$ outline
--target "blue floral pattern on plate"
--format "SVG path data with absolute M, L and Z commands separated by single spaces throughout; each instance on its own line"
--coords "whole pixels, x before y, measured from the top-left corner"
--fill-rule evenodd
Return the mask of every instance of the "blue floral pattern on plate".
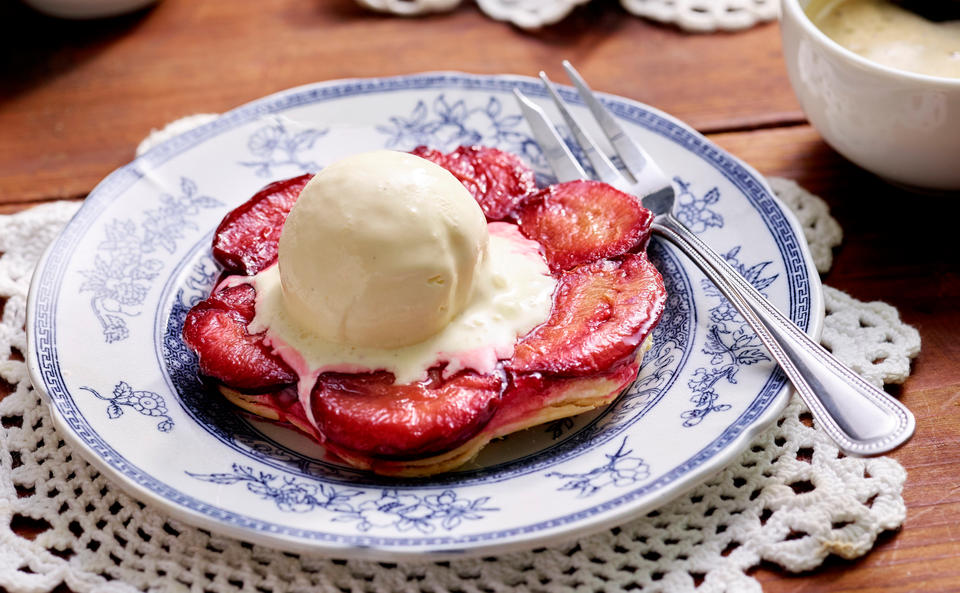
M 731 304 L 709 280 L 702 280 L 702 286 L 707 295 L 722 302 L 709 309 L 710 324 L 707 330 L 705 343 L 702 352 L 710 356 L 711 367 L 698 367 L 687 384 L 692 393 L 690 399 L 695 408 L 682 412 L 683 426 L 690 427 L 700 424 L 709 413 L 731 410 L 730 404 L 717 403 L 719 398 L 718 385 L 722 380 L 736 386 L 738 374 L 744 367 L 771 360 L 760 340 Z M 761 293 L 776 280 L 777 274 L 762 276 L 772 262 L 766 261 L 749 267 L 738 261 L 739 246 L 724 254 L 725 260 L 756 288 Z
M 471 145 L 478 144 L 498 147 L 522 156 L 533 165 L 545 165 L 540 148 L 527 132 L 522 116 L 517 113 L 505 113 L 502 98 L 492 95 L 485 97 L 481 96 L 469 101 L 465 99 L 451 101 L 442 93 L 430 102 L 420 100 L 409 115 L 389 117 L 388 123 L 378 125 L 376 129 L 387 136 L 386 147 L 395 149 L 408 150 L 422 144 L 440 150 L 449 151 L 461 145 Z
M 488 506 L 491 497 L 480 497 L 472 500 L 459 496 L 454 490 L 444 490 L 438 494 L 422 495 L 404 493 L 395 489 L 381 491 L 379 495 L 369 496 L 360 490 L 338 488 L 330 485 L 274 475 L 270 473 L 254 471 L 251 467 L 234 464 L 231 472 L 207 474 L 185 473 L 194 478 L 219 485 L 245 484 L 247 491 L 272 502 L 283 512 L 301 513 L 323 510 L 332 515 L 327 519 L 333 522 L 350 522 L 360 531 L 365 532 L 375 528 L 392 528 L 404 533 L 412 529 L 427 535 L 439 528 L 448 531 L 455 529 L 464 521 L 483 520 L 488 513 L 499 509 Z
M 92 268 L 79 270 L 85 281 L 80 285 L 79 292 L 92 292 L 90 307 L 102 327 L 104 339 L 109 343 L 121 341 L 131 337 L 126 319 L 141 314 L 141 308 L 154 281 L 162 271 L 165 262 L 159 257 L 162 252 L 173 253 L 179 240 L 189 231 L 197 228 L 191 219 L 203 208 L 213 208 L 223 205 L 218 200 L 199 193 L 196 182 L 183 176 L 180 180 L 180 195 L 161 194 L 158 208 L 146 209 L 139 225 L 132 219 L 113 219 L 103 227 L 103 239 L 98 246 Z
M 287 169 L 286 177 L 291 177 L 290 170 L 298 174 L 319 171 L 320 165 L 305 156 L 314 146 L 318 139 L 326 135 L 329 130 L 310 128 L 291 132 L 283 122 L 278 121 L 264 126 L 255 131 L 247 140 L 247 149 L 254 159 L 239 162 L 242 166 L 250 168 L 260 177 L 274 177 L 279 174 L 278 169 Z
M 696 196 L 690 189 L 691 183 L 685 181 L 679 177 L 674 177 L 673 181 L 677 192 L 675 211 L 676 217 L 695 233 L 701 233 L 710 228 L 721 228 L 725 225 L 722 215 L 712 208 L 720 199 L 720 191 L 714 186 L 701 197 Z
M 174 427 L 174 422 L 167 413 L 166 402 L 162 396 L 154 392 L 143 390 L 135 391 L 126 381 L 121 381 L 114 388 L 111 395 L 102 395 L 91 387 L 83 386 L 79 388 L 89 392 L 98 398 L 111 402 L 106 411 L 108 417 L 112 419 L 120 418 L 123 414 L 123 406 L 128 406 L 143 415 L 161 418 L 157 428 L 160 432 L 168 432 Z
M 589 497 L 610 486 L 621 488 L 632 486 L 650 476 L 650 467 L 642 458 L 634 456 L 632 449 L 625 449 L 628 437 L 624 437 L 619 447 L 614 453 L 606 455 L 607 459 L 605 463 L 585 472 L 572 473 L 556 472 L 548 472 L 544 477 L 554 477 L 566 480 L 562 486 L 557 489 L 561 491 L 578 491 L 578 497 Z

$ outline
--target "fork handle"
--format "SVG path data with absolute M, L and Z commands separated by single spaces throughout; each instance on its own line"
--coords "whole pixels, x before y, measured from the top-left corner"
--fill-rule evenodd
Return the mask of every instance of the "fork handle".
M 915 428 L 915 419 L 909 410 L 882 390 L 872 386 L 808 336 L 774 306 L 719 255 L 670 213 L 656 217 L 652 230 L 678 247 L 700 267 L 749 324 L 783 370 L 819 424 L 845 453 L 864 456 L 885 453 L 900 445 L 912 435 Z

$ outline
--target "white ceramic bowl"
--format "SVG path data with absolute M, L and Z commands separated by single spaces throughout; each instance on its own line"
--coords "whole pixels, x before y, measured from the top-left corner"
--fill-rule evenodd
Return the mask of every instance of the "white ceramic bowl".
M 112 16 L 134 11 L 156 2 L 158 0 L 24 0 L 24 2 L 39 11 L 49 15 L 63 18 L 82 19 L 98 18 Z
M 856 164 L 890 181 L 915 188 L 940 191 L 960 191 L 960 79 L 924 75 L 893 69 L 868 60 L 841 46 L 829 38 L 812 23 L 803 10 L 810 0 L 782 0 L 781 30 L 784 56 L 792 86 L 809 121 L 835 150 Z

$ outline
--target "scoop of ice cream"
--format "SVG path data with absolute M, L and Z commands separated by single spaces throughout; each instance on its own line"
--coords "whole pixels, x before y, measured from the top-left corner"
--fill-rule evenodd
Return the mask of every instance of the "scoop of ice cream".
M 442 329 L 468 302 L 489 241 L 485 217 L 472 196 L 451 173 L 430 161 L 405 153 L 383 150 L 349 156 L 326 167 L 305 186 L 285 222 L 280 239 L 278 260 L 285 305 L 290 316 L 305 329 L 333 342 L 348 345 L 391 348 L 418 342 Z

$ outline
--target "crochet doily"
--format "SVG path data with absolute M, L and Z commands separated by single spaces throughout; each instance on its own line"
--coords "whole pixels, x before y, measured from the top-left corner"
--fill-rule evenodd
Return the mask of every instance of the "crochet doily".
M 634 15 L 677 26 L 690 32 L 730 31 L 743 29 L 777 18 L 779 14 L 779 0 L 621 0 L 622 7 Z M 576 6 L 587 3 L 591 0 L 476 0 L 481 10 L 494 19 L 507 21 L 523 29 L 535 29 L 558 22 L 568 15 Z M 361 5 L 374 10 L 408 16 L 451 10 L 460 4 L 461 0 L 357 0 Z
M 831 553 L 850 559 L 868 552 L 880 532 L 897 528 L 906 516 L 901 492 L 906 473 L 895 460 L 885 457 L 865 459 L 845 457 L 813 423 L 800 402 L 794 397 L 780 419 L 719 475 L 657 511 L 610 530 L 562 545 L 492 557 L 436 563 L 379 563 L 290 554 L 212 534 L 164 516 L 163 512 L 128 497 L 64 444 L 54 428 L 48 410 L 30 384 L 23 359 L 26 297 L 31 272 L 43 249 L 76 210 L 77 203 L 58 201 L 0 219 L 0 393 L 11 393 L 0 401 L 0 587 L 12 593 L 48 592 L 63 583 L 76 592 L 181 591 L 230 592 L 345 591 L 379 592 L 627 590 L 681 592 L 760 591 L 760 584 L 745 572 L 765 559 L 794 572 L 815 568 Z M 900 322 L 896 310 L 882 303 L 862 303 L 834 289 L 824 288 L 827 311 L 823 342 L 875 384 L 903 382 L 919 346 L 918 332 Z M 815 252 L 828 254 L 840 234 L 826 210 L 797 187 L 774 182 L 780 194 L 800 216 Z M 14 527 L 36 533 L 32 539 L 15 535 Z

